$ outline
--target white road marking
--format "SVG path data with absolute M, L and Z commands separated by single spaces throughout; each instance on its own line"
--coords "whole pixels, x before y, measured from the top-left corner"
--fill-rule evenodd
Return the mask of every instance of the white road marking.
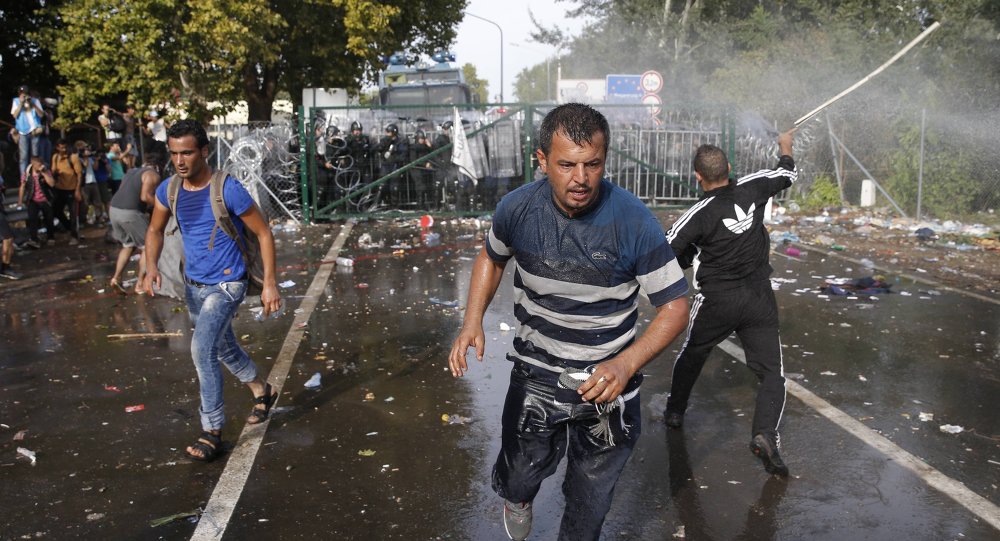
M 192 537 L 192 541 L 220 540 L 223 535 L 248 478 L 270 421 L 269 419 L 262 423 L 245 426 L 232 452 Z M 323 261 L 330 261 L 320 266 L 300 305 L 301 312 L 296 313 L 289 331 L 268 377 L 273 389 L 280 393 L 305 332 L 303 324 L 308 322 L 322 294 L 334 266 L 334 262 L 354 226 L 349 222 L 344 224 Z
M 891 441 L 832 405 L 797 383 L 786 378 L 786 388 L 789 393 L 841 428 L 882 453 L 899 465 L 911 471 L 928 484 L 948 496 L 1000 531 L 1000 507 L 974 492 L 961 483 L 946 476 L 920 459 L 901 448 Z M 718 344 L 721 349 L 741 362 L 746 363 L 744 350 L 728 339 Z

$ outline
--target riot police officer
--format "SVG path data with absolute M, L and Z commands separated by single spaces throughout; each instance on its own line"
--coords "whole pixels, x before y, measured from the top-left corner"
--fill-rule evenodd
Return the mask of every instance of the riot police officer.
M 363 134 L 363 127 L 361 123 L 357 121 L 353 121 L 350 127 L 350 134 L 346 137 L 348 155 L 351 157 L 351 163 L 346 165 L 346 169 L 360 171 L 360 180 L 364 182 L 369 182 L 372 178 L 373 169 L 371 158 L 371 144 L 369 136 Z
M 410 171 L 410 176 L 416 195 L 419 208 L 429 210 L 434 198 L 433 165 L 429 160 L 416 165 Z M 423 130 L 419 130 L 415 133 L 413 142 L 409 148 L 409 161 L 413 162 L 422 158 L 431 152 L 431 144 Z
M 398 125 L 390 124 L 386 126 L 384 134 L 378 146 L 378 151 L 381 162 L 379 173 L 380 178 L 387 176 L 404 165 L 409 154 L 409 147 L 407 139 L 399 136 Z M 387 181 L 384 185 L 388 187 L 390 204 L 398 205 L 402 202 L 402 198 L 405 187 L 405 179 L 398 176 Z
M 434 193 L 443 194 L 445 199 L 453 199 L 453 195 L 449 197 L 447 194 L 451 193 L 456 185 L 454 181 L 457 177 L 457 167 L 452 164 L 451 159 L 451 152 L 445 151 L 432 158 L 434 171 Z M 452 140 L 450 135 L 453 122 L 449 120 L 441 124 L 439 130 L 436 134 L 431 147 L 432 151 L 437 150 L 447 145 L 451 144 Z

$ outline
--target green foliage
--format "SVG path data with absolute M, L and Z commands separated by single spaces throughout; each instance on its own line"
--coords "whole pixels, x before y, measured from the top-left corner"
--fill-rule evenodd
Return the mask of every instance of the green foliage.
M 488 102 L 487 87 L 487 81 L 478 77 L 477 71 L 475 66 L 469 63 L 467 63 L 462 66 L 463 74 L 466 84 L 469 86 L 473 96 L 478 96 L 479 102 L 484 104 Z
M 524 69 L 515 76 L 515 100 L 522 102 L 550 102 L 555 94 L 555 74 L 551 73 L 552 66 L 543 63 Z
M 818 175 L 814 180 L 807 193 L 801 198 L 800 203 L 802 209 L 812 213 L 823 209 L 842 205 L 839 189 L 835 180 L 827 175 Z
M 976 174 L 983 169 L 977 163 L 983 156 L 977 156 L 964 147 L 942 137 L 933 130 L 926 130 L 924 145 L 923 182 L 921 193 L 921 214 L 939 217 L 965 216 L 977 210 L 974 205 L 985 185 Z M 886 188 L 900 206 L 910 212 L 916 212 L 920 161 L 920 122 L 911 122 L 897 127 L 898 136 L 898 146 L 889 156 L 892 174 L 886 180 Z
M 364 80 L 372 81 L 381 67 L 381 56 L 399 50 L 427 53 L 449 44 L 467 0 L 430 0 L 426 2 L 351 0 L 70 0 L 50 4 L 46 12 L 61 24 L 37 31 L 38 41 L 51 50 L 58 72 L 67 81 L 59 87 L 64 99 L 61 115 L 64 120 L 83 120 L 103 98 L 124 93 L 137 105 L 168 104 L 187 110 L 188 114 L 204 121 L 232 107 L 241 98 L 248 102 L 251 120 L 268 120 L 276 91 L 285 90 L 297 101 L 306 86 L 343 87 L 356 92 Z
M 40 46 L 31 34 L 34 29 L 57 25 L 41 8 L 52 1 L 36 0 L 19 0 L 4 3 L 0 11 L 0 95 L 6 98 L 15 94 L 18 86 L 25 84 L 46 96 L 53 96 L 60 77 L 54 68 L 51 56 L 48 50 Z

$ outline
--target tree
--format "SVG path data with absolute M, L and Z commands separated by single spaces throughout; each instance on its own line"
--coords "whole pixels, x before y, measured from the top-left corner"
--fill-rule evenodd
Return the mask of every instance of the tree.
M 31 30 L 54 24 L 42 9 L 46 5 L 52 5 L 53 1 L 33 0 L 22 0 L 6 3 L 0 11 L 0 91 L 4 98 L 14 95 L 18 86 L 25 84 L 45 95 L 51 95 L 55 90 L 60 78 L 54 67 L 49 51 L 31 37 Z
M 471 93 L 474 97 L 478 96 L 478 103 L 488 103 L 487 89 L 488 81 L 484 79 L 479 79 L 475 66 L 470 63 L 467 63 L 462 66 L 463 75 L 466 83 L 470 88 Z
M 364 80 L 373 80 L 381 64 L 381 57 L 397 50 L 428 53 L 451 42 L 467 0 L 431 0 L 426 2 L 351 0 L 116 0 L 68 0 L 48 11 L 63 27 L 39 31 L 40 40 L 52 49 L 58 71 L 67 81 L 59 88 L 64 97 L 63 114 L 75 120 L 84 118 L 99 98 L 124 92 L 137 104 L 175 103 L 203 122 L 228 109 L 240 99 L 246 99 L 251 120 L 268 120 L 276 92 L 286 90 L 296 102 L 306 86 L 343 87 L 357 91 Z
M 515 77 L 515 98 L 520 102 L 543 102 L 550 101 L 554 93 L 555 81 L 548 69 L 546 62 L 522 69 Z

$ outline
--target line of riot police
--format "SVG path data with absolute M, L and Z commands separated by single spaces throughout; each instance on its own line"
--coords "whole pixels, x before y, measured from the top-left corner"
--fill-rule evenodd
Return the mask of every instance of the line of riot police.
M 504 194 L 518 178 L 495 179 L 488 176 L 477 184 L 473 179 L 461 174 L 451 160 L 451 150 L 445 150 L 368 190 L 358 190 L 452 143 L 453 121 L 444 121 L 431 136 L 420 128 L 409 134 L 401 133 L 397 123 L 387 124 L 377 141 L 365 133 L 360 121 L 354 120 L 346 134 L 336 125 L 316 126 L 316 202 L 321 215 L 333 212 L 367 212 L 392 209 L 442 211 L 492 210 L 502 193 L 495 193 L 500 185 Z M 347 203 L 334 209 L 326 207 L 353 192 Z

